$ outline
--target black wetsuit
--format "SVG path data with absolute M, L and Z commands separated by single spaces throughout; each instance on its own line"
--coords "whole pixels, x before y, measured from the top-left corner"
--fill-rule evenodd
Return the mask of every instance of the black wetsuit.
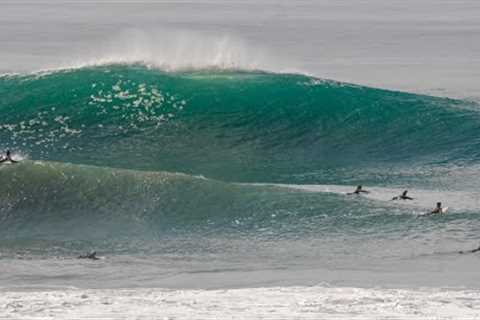
M 348 193 L 348 195 L 349 195 L 358 194 L 356 195 L 363 193 L 367 193 L 368 195 L 369 191 L 364 190 L 360 188 L 358 188 L 352 193 Z
M 81 255 L 77 258 L 79 259 L 87 259 L 94 260 L 98 260 L 101 258 L 96 257 L 96 253 L 95 251 L 89 254 L 83 255 Z
M 469 253 L 474 253 L 478 251 L 480 251 L 480 247 L 477 248 L 472 250 L 466 251 L 459 251 L 460 254 Z
M 414 200 L 414 199 L 408 196 L 404 195 L 399 195 L 401 196 L 397 196 L 393 198 L 391 199 L 393 200 Z
M 16 163 L 19 161 L 13 160 L 10 156 L 10 155 L 5 156 L 7 157 L 3 157 L 0 159 L 0 163 L 3 163 L 9 161 L 12 163 Z

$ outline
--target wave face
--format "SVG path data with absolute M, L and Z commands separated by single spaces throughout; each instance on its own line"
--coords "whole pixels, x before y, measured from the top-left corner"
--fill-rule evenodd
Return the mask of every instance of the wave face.
M 444 226 L 433 226 L 413 218 L 411 207 L 399 207 L 387 201 L 390 195 L 401 190 L 375 190 L 376 198 L 352 198 L 344 194 L 350 187 L 328 187 L 268 184 L 244 184 L 230 183 L 177 173 L 140 171 L 50 162 L 24 160 L 21 164 L 0 167 L 0 179 L 7 187 L 0 195 L 0 233 L 2 241 L 0 247 L 4 255 L 11 251 L 27 249 L 29 253 L 44 252 L 59 254 L 96 247 L 104 253 L 123 252 L 128 253 L 170 251 L 177 252 L 214 251 L 227 246 L 225 241 L 240 241 L 242 250 L 256 241 L 266 246 L 277 246 L 279 241 L 318 241 L 318 236 L 324 243 L 315 245 L 324 246 L 337 238 L 368 237 L 373 234 L 406 243 L 425 239 L 404 239 L 405 227 L 411 232 L 423 232 L 425 227 L 438 233 Z M 444 219 L 470 231 L 474 238 L 477 221 L 475 215 L 453 215 Z M 459 210 L 468 201 L 474 208 L 476 203 L 475 194 L 472 198 L 453 196 L 448 200 Z M 439 195 L 429 195 L 424 192 L 421 198 L 434 199 Z M 412 212 L 423 213 L 421 205 Z M 472 212 L 467 206 L 462 212 Z
M 0 79 L 1 147 L 15 149 L 37 159 L 152 171 L 158 170 L 199 174 L 223 180 L 261 182 L 301 182 L 317 183 L 330 181 L 324 171 L 354 167 L 377 167 L 382 164 L 478 161 L 480 118 L 475 105 L 455 100 L 388 91 L 320 80 L 301 75 L 212 70 L 168 73 L 139 66 L 110 65 L 31 76 L 5 76 Z
M 9 182 L 9 190 L 1 195 L 0 228 L 2 235 L 5 239 L 42 239 L 46 241 L 60 240 L 74 243 L 83 240 L 105 242 L 115 238 L 114 244 L 119 241 L 144 240 L 153 240 L 166 236 L 174 230 L 186 230 L 193 232 L 203 229 L 208 220 L 218 228 L 226 228 L 232 221 L 232 216 L 239 220 L 243 215 L 242 210 L 234 204 L 241 199 L 251 201 L 251 192 L 241 193 L 236 186 L 182 174 L 125 170 L 48 162 L 32 162 L 27 160 L 23 163 L 0 170 L 0 180 Z M 231 207 L 229 214 L 224 214 L 221 208 Z
M 408 187 L 413 192 L 456 184 L 463 188 L 467 180 L 478 187 L 476 170 L 480 157 L 480 118 L 476 104 L 463 101 L 382 90 L 317 79 L 302 75 L 216 70 L 187 71 L 172 73 L 149 69 L 139 65 L 110 65 L 25 76 L 4 76 L 0 78 L 0 147 L 31 158 L 18 165 L 0 166 L 0 181 L 9 188 L 0 194 L 0 231 L 3 247 L 45 250 L 99 248 L 106 250 L 146 250 L 154 243 L 167 251 L 192 238 L 187 250 L 196 251 L 202 244 L 194 235 L 210 239 L 244 239 L 239 255 L 258 237 L 264 241 L 284 239 L 321 239 L 320 247 L 331 240 L 374 234 L 404 241 L 405 224 L 410 232 L 436 232 L 441 228 L 412 220 L 412 208 L 396 206 L 376 198 L 353 199 L 344 195 L 345 190 L 301 189 L 298 184 L 316 184 L 353 185 L 359 183 L 380 187 Z M 475 218 L 452 215 L 460 227 L 473 232 L 477 226 Z M 458 205 L 470 201 L 463 212 L 475 207 L 475 197 L 453 195 L 450 202 Z M 413 212 L 421 213 L 438 199 L 438 194 L 426 194 L 427 201 Z M 295 250 L 310 252 L 311 243 Z M 360 249 L 355 245 L 340 248 L 347 251 Z M 387 201 L 394 190 L 382 194 Z M 411 243 L 425 240 L 411 236 Z M 216 245 L 226 246 L 223 240 Z

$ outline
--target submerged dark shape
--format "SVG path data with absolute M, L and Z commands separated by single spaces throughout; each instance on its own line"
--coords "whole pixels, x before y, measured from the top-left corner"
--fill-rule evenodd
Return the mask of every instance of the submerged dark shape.
M 97 260 L 101 259 L 96 256 L 96 251 L 94 251 L 88 254 L 78 256 L 78 259 L 87 259 L 93 260 Z
M 393 197 L 392 200 L 412 200 L 415 198 L 412 198 L 408 196 L 407 197 L 408 190 L 404 190 L 402 194 L 398 196 Z

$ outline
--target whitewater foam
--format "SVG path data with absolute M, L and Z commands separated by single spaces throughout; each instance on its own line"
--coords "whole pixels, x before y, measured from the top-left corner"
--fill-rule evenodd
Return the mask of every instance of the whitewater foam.
M 410 189 L 408 194 L 415 199 L 411 201 L 392 201 L 392 197 L 400 195 L 405 189 L 403 188 L 374 187 L 368 186 L 363 189 L 368 189 L 369 193 L 360 195 L 364 198 L 382 202 L 393 207 L 400 205 L 412 208 L 412 213 L 420 214 L 427 212 L 434 207 L 436 202 L 441 201 L 450 208 L 450 213 L 457 211 L 462 213 L 469 212 L 476 214 L 480 203 L 480 193 L 473 191 L 468 192 L 466 191 L 434 190 Z M 274 186 L 310 192 L 323 193 L 329 193 L 345 195 L 354 191 L 355 186 L 329 185 L 305 185 L 283 184 L 251 184 L 253 185 Z
M 3 291 L 0 298 L 0 316 L 10 319 L 41 319 L 45 318 L 66 319 L 90 319 L 94 318 L 135 319 L 258 319 L 370 319 L 374 318 L 385 319 L 478 319 L 480 315 L 480 292 L 475 290 L 429 289 L 385 289 L 341 288 L 316 286 L 314 287 L 286 287 L 210 290 L 175 290 L 153 289 L 103 290 Z

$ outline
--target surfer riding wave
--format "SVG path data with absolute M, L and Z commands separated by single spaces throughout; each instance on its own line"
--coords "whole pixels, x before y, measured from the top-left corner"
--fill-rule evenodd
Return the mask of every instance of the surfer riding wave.
M 7 150 L 6 153 L 6 155 L 1 157 L 0 159 L 0 163 L 4 163 L 8 161 L 8 162 L 13 163 L 18 163 L 18 161 L 17 161 L 13 159 L 12 159 L 10 150 Z

